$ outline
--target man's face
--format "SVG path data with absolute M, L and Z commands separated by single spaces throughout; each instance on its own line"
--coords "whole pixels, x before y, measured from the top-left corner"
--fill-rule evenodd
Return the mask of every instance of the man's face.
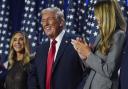
M 49 38 L 54 39 L 57 37 L 60 32 L 61 29 L 59 28 L 60 26 L 59 27 L 59 22 L 56 17 L 55 13 L 48 11 L 47 12 L 43 14 L 41 22 L 45 33 Z

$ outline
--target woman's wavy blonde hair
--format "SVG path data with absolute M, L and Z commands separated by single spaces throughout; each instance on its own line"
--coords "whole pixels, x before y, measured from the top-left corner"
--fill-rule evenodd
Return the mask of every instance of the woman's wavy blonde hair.
M 26 37 L 25 33 L 21 32 L 17 31 L 19 32 L 15 32 L 12 37 L 10 42 L 10 46 L 8 60 L 8 69 L 12 68 L 13 65 L 16 59 L 17 58 L 16 53 L 13 47 L 14 37 L 17 33 L 18 33 L 22 34 L 24 38 L 23 37 L 24 43 L 24 56 L 22 61 L 23 65 L 29 63 L 30 61 L 30 56 L 29 43 L 27 36 Z
M 126 30 L 126 23 L 125 21 L 119 5 L 117 1 L 118 0 L 104 0 L 104 1 L 97 3 L 94 7 L 94 12 L 96 17 L 99 18 L 100 22 L 99 27 L 100 27 L 99 31 L 100 29 L 101 37 L 101 42 L 99 46 L 99 49 L 98 50 L 105 55 L 107 55 L 108 52 L 110 48 L 110 41 L 114 32 L 115 32 L 117 26 L 119 26 L 120 29 L 124 31 Z

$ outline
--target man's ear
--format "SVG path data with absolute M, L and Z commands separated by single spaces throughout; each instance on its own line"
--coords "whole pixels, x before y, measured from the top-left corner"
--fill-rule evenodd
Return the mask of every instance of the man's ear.
M 61 27 L 65 24 L 64 23 L 62 20 L 60 23 L 60 27 Z

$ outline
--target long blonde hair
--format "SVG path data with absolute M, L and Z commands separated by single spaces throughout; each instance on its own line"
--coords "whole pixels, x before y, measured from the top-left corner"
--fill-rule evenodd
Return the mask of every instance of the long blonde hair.
M 98 19 L 99 17 L 100 23 L 99 25 L 100 29 L 99 28 L 101 35 L 101 42 L 99 46 L 99 49 L 98 50 L 105 55 L 107 55 L 108 51 L 109 51 L 110 47 L 111 46 L 110 41 L 112 38 L 112 36 L 116 29 L 117 25 L 121 28 L 120 29 L 124 31 L 125 29 L 125 23 L 122 13 L 116 0 L 110 1 L 112 0 L 108 1 L 110 0 L 106 1 L 105 1 L 97 3 L 94 8 L 95 8 L 94 13 L 95 11 L 95 15 Z M 119 19 L 118 23 L 117 21 L 117 16 Z
M 10 42 L 10 49 L 8 58 L 8 62 L 9 66 L 8 64 L 8 69 L 11 69 L 15 62 L 17 55 L 16 57 L 16 53 L 13 47 L 14 37 L 17 33 L 18 33 L 22 34 L 24 38 L 23 37 L 24 43 L 24 56 L 22 61 L 23 65 L 29 63 L 30 59 L 30 55 L 29 46 L 28 38 L 26 37 L 25 33 L 21 32 L 15 32 L 12 37 L 11 41 Z

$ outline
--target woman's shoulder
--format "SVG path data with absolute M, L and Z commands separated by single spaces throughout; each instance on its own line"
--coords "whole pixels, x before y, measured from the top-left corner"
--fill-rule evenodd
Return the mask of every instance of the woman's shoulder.
M 30 56 L 30 61 L 24 65 L 25 70 L 29 71 L 30 69 L 31 71 L 31 67 L 35 59 L 35 55 L 31 57 Z
M 114 33 L 113 38 L 115 41 L 117 40 L 120 40 L 125 39 L 125 31 L 119 30 L 118 30 Z
M 125 31 L 121 30 L 117 30 L 116 32 L 115 30 L 114 36 L 125 36 Z
M 120 45 L 124 44 L 125 40 L 125 31 L 119 30 L 117 31 L 115 31 L 111 39 L 110 43 L 113 44 Z

